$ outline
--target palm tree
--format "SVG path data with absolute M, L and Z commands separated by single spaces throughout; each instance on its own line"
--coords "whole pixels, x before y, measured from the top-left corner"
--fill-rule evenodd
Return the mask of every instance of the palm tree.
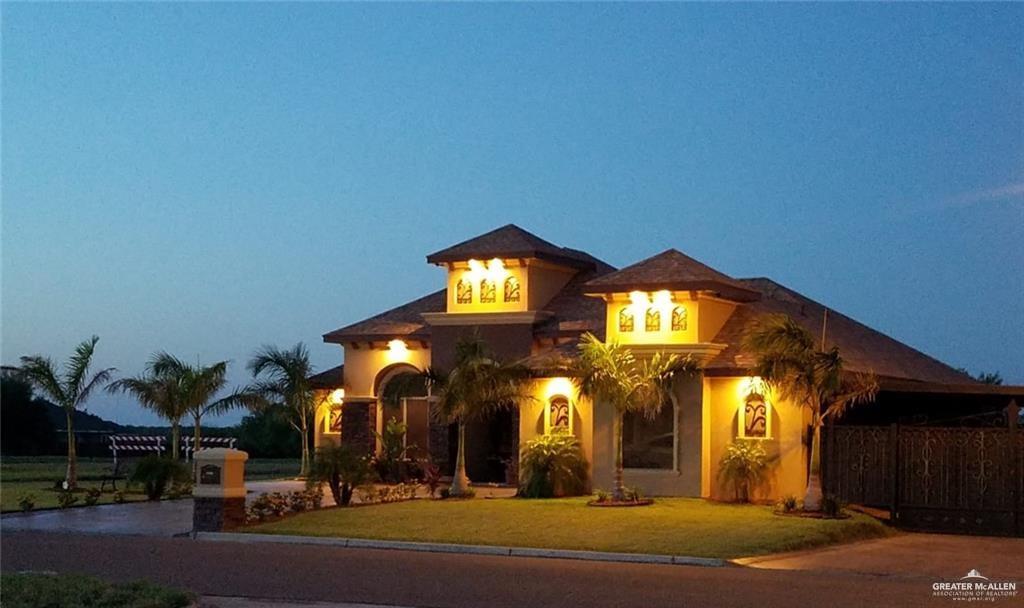
M 111 392 L 124 392 L 132 395 L 145 407 L 171 423 L 171 453 L 174 460 L 179 459 L 180 447 L 180 429 L 181 419 L 189 413 L 187 387 L 182 374 L 176 373 L 177 369 L 170 369 L 166 366 L 161 366 L 160 361 L 166 354 L 155 354 L 147 364 L 145 373 L 139 376 L 121 379 L 108 385 L 107 390 Z M 164 373 L 155 373 L 159 367 Z
M 157 377 L 168 378 L 170 382 L 177 384 L 181 400 L 180 406 L 184 412 L 192 417 L 194 429 L 193 434 L 193 450 L 200 450 L 202 431 L 201 426 L 202 418 L 207 415 L 219 415 L 239 407 L 253 407 L 254 397 L 247 392 L 237 390 L 221 398 L 215 398 L 226 386 L 227 361 L 222 361 L 208 366 L 190 365 L 165 352 L 159 352 L 150 360 L 149 369 Z
M 465 496 L 469 491 L 470 481 L 466 473 L 465 458 L 465 437 L 467 423 L 501 409 L 510 409 L 535 398 L 527 390 L 526 381 L 534 375 L 522 362 L 504 363 L 497 359 L 478 335 L 460 339 L 456 346 L 454 367 L 449 371 L 429 368 L 422 372 L 398 374 L 385 386 L 382 397 L 386 402 L 395 403 L 402 397 L 421 389 L 425 383 L 435 401 L 433 414 L 443 422 L 456 423 L 458 428 L 458 446 L 453 481 L 449 491 L 451 496 Z
M 313 373 L 313 367 L 309 359 L 309 353 L 301 342 L 290 349 L 283 350 L 273 346 L 264 346 L 253 355 L 246 367 L 257 381 L 249 388 L 252 393 L 261 397 L 264 406 L 270 403 L 284 404 L 291 416 L 289 422 L 301 436 L 301 458 L 300 477 L 307 477 L 310 472 L 311 461 L 310 428 L 315 419 L 316 405 L 313 388 L 308 379 Z
M 108 367 L 89 376 L 90 365 L 99 337 L 94 336 L 78 345 L 74 353 L 64 367 L 64 373 L 60 374 L 54 362 L 49 358 L 38 355 L 21 357 L 20 375 L 64 410 L 66 417 L 68 446 L 65 485 L 68 490 L 75 490 L 77 486 L 77 459 L 73 421 L 73 415 L 88 399 L 97 387 L 109 381 L 116 369 Z
M 808 511 L 820 511 L 822 500 L 821 473 L 821 427 L 826 419 L 841 416 L 848 407 L 873 400 L 878 388 L 878 383 L 872 374 L 844 374 L 844 363 L 836 346 L 826 350 L 823 337 L 821 350 L 816 349 L 814 336 L 786 314 L 772 314 L 753 319 L 744 336 L 744 346 L 756 354 L 756 360 L 752 373 L 760 377 L 784 399 L 791 399 L 809 410 L 813 432 L 810 467 L 803 508 Z
M 673 354 L 666 356 L 656 352 L 648 359 L 639 360 L 629 348 L 614 342 L 604 343 L 592 334 L 585 333 L 578 346 L 579 356 L 569 369 L 579 389 L 580 395 L 588 398 L 594 403 L 607 403 L 616 410 L 613 428 L 615 460 L 613 500 L 620 501 L 625 500 L 623 480 L 623 417 L 628 412 L 639 413 L 651 418 L 657 415 L 666 399 L 676 403 L 676 382 L 697 372 L 698 367 L 690 358 Z

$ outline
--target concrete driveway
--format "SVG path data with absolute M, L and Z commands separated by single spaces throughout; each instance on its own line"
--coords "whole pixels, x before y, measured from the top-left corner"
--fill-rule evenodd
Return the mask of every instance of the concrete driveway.
M 4 514 L 0 520 L 0 531 L 23 531 L 136 535 L 155 536 L 171 536 L 188 533 L 192 528 L 193 504 L 191 498 L 171 501 L 142 502 L 74 508 L 65 510 L 48 510 L 24 514 L 18 513 Z M 304 482 L 295 480 L 273 480 L 247 482 L 247 501 L 251 501 L 262 493 L 280 492 L 285 493 L 304 489 Z M 515 492 L 514 488 L 478 486 L 478 497 L 507 497 Z M 335 506 L 329 490 L 323 498 L 323 506 Z
M 761 569 L 830 571 L 893 577 L 921 577 L 945 580 L 958 579 L 974 568 L 992 580 L 1024 582 L 1024 539 L 915 533 L 906 533 L 892 537 L 836 546 L 815 550 L 740 560 L 742 564 Z

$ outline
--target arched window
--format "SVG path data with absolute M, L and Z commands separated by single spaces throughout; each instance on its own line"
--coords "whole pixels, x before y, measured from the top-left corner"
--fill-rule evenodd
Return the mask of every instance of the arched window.
M 480 283 L 480 303 L 492 303 L 496 302 L 496 289 L 495 282 L 489 279 L 483 279 Z
M 619 332 L 630 332 L 634 331 L 634 316 L 628 307 L 624 307 L 619 311 L 618 320 L 618 326 Z
M 548 418 L 547 416 L 548 427 L 547 432 L 552 433 L 571 432 L 571 408 L 569 399 L 563 395 L 555 395 L 550 398 L 548 405 Z
M 503 296 L 504 302 L 520 302 L 520 288 L 519 281 L 514 277 L 511 276 L 505 279 Z
M 661 313 L 657 308 L 651 307 L 647 309 L 645 317 L 645 330 L 649 332 L 656 332 L 661 330 Z
M 748 438 L 764 438 L 768 437 L 768 404 L 763 395 L 756 393 L 751 393 L 746 397 L 743 409 L 740 423 L 741 437 Z
M 472 285 L 470 281 L 466 279 L 460 279 L 457 284 L 456 291 L 456 300 L 457 304 L 468 304 L 472 303 Z
M 687 312 L 685 308 L 681 306 L 677 306 L 672 309 L 671 326 L 671 331 L 682 331 L 687 329 Z

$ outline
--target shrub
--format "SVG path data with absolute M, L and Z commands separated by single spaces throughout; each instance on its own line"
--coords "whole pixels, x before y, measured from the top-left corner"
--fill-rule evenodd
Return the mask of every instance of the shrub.
M 399 502 L 415 498 L 416 488 L 416 484 L 409 484 L 401 483 L 393 486 L 384 486 L 380 488 L 377 494 L 378 499 L 382 503 Z
M 623 489 L 624 497 L 627 502 L 638 502 L 643 501 L 645 497 L 642 489 L 638 486 L 631 486 Z
M 424 470 L 423 485 L 427 488 L 429 497 L 434 498 L 441 481 L 441 473 L 440 468 L 436 465 L 430 462 Z
M 329 445 L 318 448 L 314 461 L 311 477 L 314 481 L 325 482 L 330 489 L 335 502 L 339 506 L 348 506 L 351 502 L 352 495 L 354 488 L 364 485 L 373 479 L 372 471 L 367 458 L 356 454 L 352 449 L 344 445 Z
M 386 483 L 392 483 L 405 481 L 407 477 L 404 464 L 408 451 L 416 446 L 405 446 L 405 436 L 407 429 L 407 425 L 392 418 L 385 423 L 382 433 L 375 433 L 379 441 L 380 447 L 379 453 L 373 460 L 373 466 L 379 478 Z
M 771 462 L 760 441 L 738 439 L 726 447 L 725 452 L 720 462 L 719 477 L 724 479 L 733 485 L 736 500 L 740 502 L 749 502 L 752 487 L 762 482 Z
M 57 501 L 59 509 L 66 509 L 78 502 L 78 496 L 69 491 L 63 490 L 58 493 Z
M 597 489 L 594 493 L 594 498 L 595 502 L 602 503 L 609 501 L 611 498 L 611 494 L 605 490 Z
M 821 504 L 821 511 L 824 516 L 830 518 L 837 518 L 842 516 L 846 504 L 840 499 L 834 495 L 828 494 L 823 497 Z
M 121 491 L 116 491 L 113 495 L 113 501 L 118 504 L 124 503 L 125 501 L 124 493 Z
M 798 504 L 798 499 L 792 495 L 787 495 L 782 498 L 778 504 L 778 509 L 784 513 L 791 513 L 797 510 Z
M 96 505 L 101 495 L 100 489 L 96 488 L 87 488 L 84 500 L 84 504 L 87 506 L 91 506 Z
M 439 499 L 443 499 L 442 500 L 450 498 L 451 494 L 450 493 L 450 488 L 446 487 L 440 490 L 439 495 Z
M 106 608 L 183 608 L 192 604 L 193 598 L 190 594 L 141 581 L 122 584 L 110 584 L 94 578 L 78 575 L 55 575 L 35 573 L 4 573 L 0 578 L 0 585 L 3 589 L 3 604 L 5 608 L 27 608 L 40 606 L 71 607 L 102 606 Z
M 174 460 L 156 455 L 150 455 L 140 460 L 130 478 L 131 483 L 138 483 L 143 485 L 144 492 L 149 500 L 160 500 L 170 484 L 188 482 L 191 477 L 190 469 L 185 465 Z
M 28 512 L 34 509 L 35 505 L 35 496 L 32 494 L 24 494 L 19 497 L 18 502 L 19 508 L 24 512 Z
M 587 464 L 583 456 L 579 441 L 572 434 L 560 433 L 544 435 L 527 442 L 521 454 L 519 495 L 528 498 L 542 498 L 578 495 L 585 490 L 587 475 Z
M 273 517 L 281 517 L 290 510 L 290 502 L 287 496 L 279 492 L 262 493 L 253 500 L 247 511 L 247 520 L 251 519 L 257 521 Z

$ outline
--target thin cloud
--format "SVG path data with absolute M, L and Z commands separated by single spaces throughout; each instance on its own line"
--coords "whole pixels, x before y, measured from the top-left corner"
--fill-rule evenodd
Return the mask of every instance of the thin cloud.
M 945 206 L 954 207 L 965 207 L 993 201 L 999 201 L 1007 199 L 1019 199 L 1024 202 L 1024 182 L 1018 182 L 999 187 L 979 190 L 964 193 L 948 199 Z

